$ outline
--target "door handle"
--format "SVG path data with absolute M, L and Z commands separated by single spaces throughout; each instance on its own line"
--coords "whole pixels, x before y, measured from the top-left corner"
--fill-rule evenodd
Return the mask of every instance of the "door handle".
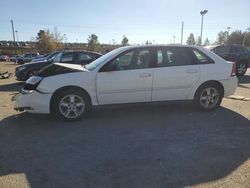
M 192 69 L 185 71 L 190 74 L 194 74 L 198 72 L 198 70 L 196 69 Z
M 151 74 L 149 73 L 143 73 L 138 76 L 144 78 L 147 77 L 151 77 Z

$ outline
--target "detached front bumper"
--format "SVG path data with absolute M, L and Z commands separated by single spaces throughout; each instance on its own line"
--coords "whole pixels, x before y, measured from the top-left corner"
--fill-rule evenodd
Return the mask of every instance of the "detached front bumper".
M 36 91 L 33 91 L 33 92 L 25 94 L 21 94 L 21 93 L 14 97 L 15 104 L 14 105 L 14 109 L 18 111 L 26 111 L 30 113 L 36 113 L 49 114 L 50 112 L 50 101 L 52 94 L 46 94 L 40 93 Z

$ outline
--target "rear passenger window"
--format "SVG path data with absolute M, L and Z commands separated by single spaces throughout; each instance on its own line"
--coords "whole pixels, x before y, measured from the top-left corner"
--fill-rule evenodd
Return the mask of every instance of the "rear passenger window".
M 193 64 L 192 59 L 185 48 L 180 48 L 176 47 L 178 48 L 167 48 L 167 52 L 166 55 L 167 59 L 166 63 L 167 61 L 167 66 L 178 66 L 191 65 Z
M 198 64 L 208 64 L 213 62 L 213 61 L 201 52 L 197 50 L 193 49 L 192 51 L 194 54 L 197 60 Z

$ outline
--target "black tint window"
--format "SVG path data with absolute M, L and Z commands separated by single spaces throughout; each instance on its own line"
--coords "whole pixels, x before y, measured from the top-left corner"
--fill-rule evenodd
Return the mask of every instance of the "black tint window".
M 192 51 L 194 55 L 195 56 L 198 63 L 201 64 L 206 64 L 213 63 L 213 61 L 211 59 L 201 52 L 195 49 L 192 50 Z
M 192 65 L 193 63 L 192 64 L 192 59 L 185 48 L 167 48 L 167 54 L 166 52 L 167 62 L 167 66 L 177 66 L 188 65 Z
M 83 61 L 92 60 L 93 58 L 90 54 L 82 53 L 80 53 L 78 59 L 79 61 Z
M 74 54 L 72 53 L 66 53 L 68 54 L 63 54 L 61 60 L 61 62 L 72 62 L 74 57 Z
M 135 61 L 135 69 L 140 69 L 149 68 L 150 64 L 150 51 L 148 50 L 142 50 L 140 51 L 139 51 Z

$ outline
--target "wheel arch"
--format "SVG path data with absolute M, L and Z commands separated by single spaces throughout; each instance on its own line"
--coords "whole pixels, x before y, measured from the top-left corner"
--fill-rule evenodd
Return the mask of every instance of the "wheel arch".
M 58 94 L 62 91 L 69 90 L 77 90 L 85 94 L 88 98 L 91 104 L 92 104 L 92 102 L 90 94 L 84 89 L 78 86 L 71 85 L 69 86 L 65 86 L 57 89 L 52 95 L 50 101 L 50 113 L 52 113 L 53 109 L 52 107 L 53 103 L 53 101 L 57 95 Z
M 210 80 L 203 82 L 196 90 L 194 93 L 193 98 L 194 100 L 196 96 L 200 88 L 201 88 L 206 85 L 214 85 L 218 86 L 221 92 L 222 92 L 222 96 L 224 96 L 225 91 L 224 87 L 222 83 L 216 80 Z

